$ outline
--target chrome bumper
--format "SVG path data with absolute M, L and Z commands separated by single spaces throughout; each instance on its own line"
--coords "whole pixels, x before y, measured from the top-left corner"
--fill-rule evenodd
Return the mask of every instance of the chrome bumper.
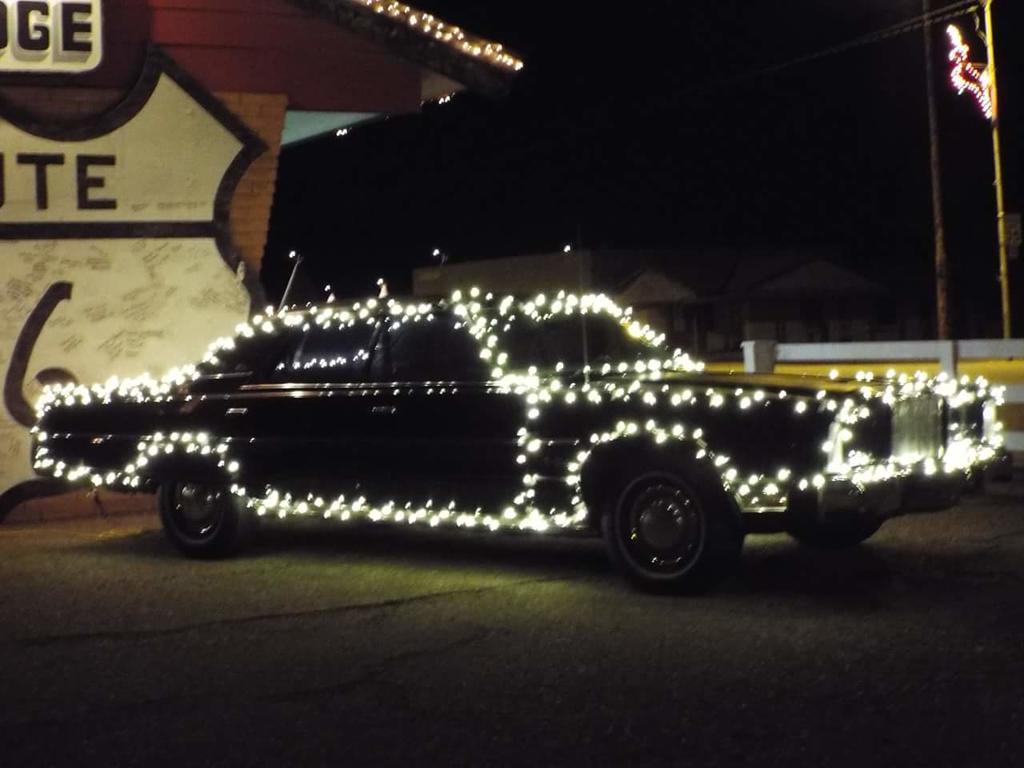
M 1012 480 L 1013 468 L 1013 461 L 1012 454 L 1004 448 L 1000 448 L 993 460 L 985 464 L 981 469 L 982 474 L 989 479 L 1002 482 L 1008 482 Z
M 791 497 L 786 514 L 808 514 L 808 505 L 812 506 L 815 518 L 821 522 L 857 515 L 882 519 L 916 511 L 932 511 L 950 508 L 958 503 L 963 492 L 969 488 L 978 474 L 993 480 L 1009 480 L 1012 473 L 1012 456 L 1002 448 L 990 461 L 977 465 L 970 472 L 926 473 L 921 466 L 905 475 L 863 485 L 839 477 L 827 478 L 824 486 L 808 498 Z
M 828 477 L 820 488 L 794 491 L 789 494 L 787 506 L 768 509 L 743 509 L 744 526 L 748 533 L 773 533 L 791 530 L 796 523 L 820 523 L 858 518 L 884 519 L 900 514 L 903 508 L 903 484 L 898 478 L 860 485 L 846 478 Z
M 965 473 L 927 473 L 920 470 L 904 475 L 862 484 L 840 476 L 826 477 L 821 488 L 790 492 L 786 508 L 754 510 L 744 509 L 743 516 L 748 533 L 789 531 L 794 521 L 822 523 L 848 521 L 852 519 L 868 519 L 880 521 L 909 512 L 946 509 L 956 504 L 969 481 Z

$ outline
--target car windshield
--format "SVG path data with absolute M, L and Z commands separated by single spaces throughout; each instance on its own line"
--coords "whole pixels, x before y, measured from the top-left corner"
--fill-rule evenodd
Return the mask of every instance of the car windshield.
M 258 334 L 253 337 L 235 336 L 233 348 L 222 350 L 217 353 L 217 363 L 203 361 L 196 367 L 201 375 L 210 375 L 245 372 L 261 374 L 268 372 L 296 344 L 298 334 L 294 332 L 280 332 L 273 334 Z
M 586 361 L 593 369 L 607 363 L 632 362 L 650 357 L 657 348 L 639 339 L 631 337 L 617 321 L 607 316 L 588 316 L 582 321 L 579 315 L 533 323 L 529 321 L 515 322 L 502 339 L 503 348 L 509 355 L 509 368 L 515 370 L 535 366 L 540 370 L 553 369 L 560 362 L 569 370 L 581 370 Z

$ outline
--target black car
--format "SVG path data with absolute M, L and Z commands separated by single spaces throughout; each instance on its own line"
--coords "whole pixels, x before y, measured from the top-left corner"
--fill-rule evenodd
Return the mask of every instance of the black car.
M 663 338 L 603 295 L 497 298 L 475 290 L 433 303 L 380 300 L 266 313 L 239 327 L 236 337 L 215 342 L 202 363 L 173 371 L 164 377 L 50 388 L 40 402 L 34 447 L 34 467 L 42 474 L 124 490 L 156 492 L 166 533 L 183 553 L 215 557 L 235 551 L 260 516 L 315 516 L 337 520 L 538 532 L 577 531 L 603 534 L 611 557 L 629 578 L 645 587 L 701 589 L 732 571 L 747 532 L 787 531 L 808 544 L 825 547 L 852 546 L 870 537 L 886 518 L 915 505 L 947 505 L 988 466 L 1006 460 L 992 406 L 995 394 L 986 384 L 908 377 L 852 380 L 709 373 L 682 353 L 664 348 Z

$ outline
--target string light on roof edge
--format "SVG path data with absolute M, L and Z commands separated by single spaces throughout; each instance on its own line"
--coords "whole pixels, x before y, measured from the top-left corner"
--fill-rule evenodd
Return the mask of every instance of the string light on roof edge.
M 962 94 L 966 91 L 970 92 L 978 103 L 984 115 L 989 120 L 993 120 L 993 106 L 991 96 L 991 82 L 987 67 L 983 68 L 969 61 L 970 48 L 964 41 L 960 29 L 955 25 L 949 25 L 946 30 L 952 47 L 948 57 L 953 66 L 951 73 L 951 81 L 958 94 Z
M 433 39 L 463 54 L 486 61 L 490 64 L 512 71 L 517 72 L 523 68 L 524 62 L 504 49 L 503 45 L 478 37 L 469 35 L 459 27 L 445 22 L 431 14 L 418 10 L 400 2 L 377 0 L 348 0 L 351 4 L 362 6 L 378 14 L 403 22 L 426 37 Z

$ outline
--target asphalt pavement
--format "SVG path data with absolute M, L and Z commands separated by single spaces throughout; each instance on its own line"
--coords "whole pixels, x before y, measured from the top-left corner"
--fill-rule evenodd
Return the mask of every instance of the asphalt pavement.
M 837 555 L 810 551 L 782 535 L 749 537 L 740 574 L 713 593 L 699 597 L 657 597 L 634 592 L 610 569 L 599 541 L 350 530 L 319 526 L 267 531 L 255 547 L 233 560 L 201 563 L 180 558 L 163 537 L 153 516 L 137 516 L 0 527 L 0 765 L 331 765 L 1024 766 L 1024 481 L 966 499 L 959 509 L 892 520 L 864 547 Z

